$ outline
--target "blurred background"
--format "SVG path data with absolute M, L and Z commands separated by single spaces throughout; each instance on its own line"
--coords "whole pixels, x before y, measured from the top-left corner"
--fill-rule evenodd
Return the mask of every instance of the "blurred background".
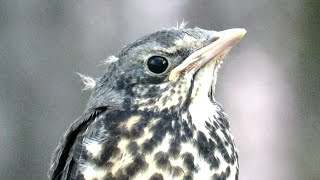
M 173 1 L 169 0 L 155 1 L 144 0 L 136 1 L 104 0 L 0 0 L 0 179 L 45 179 L 51 155 L 59 139 L 71 123 L 82 113 L 90 93 L 80 90 L 84 87 L 75 71 L 97 77 L 101 76 L 104 71 L 101 61 L 120 50 L 123 46 L 148 33 L 167 27 L 172 27 L 184 20 L 188 22 L 188 27 L 197 26 L 206 29 L 223 30 L 228 28 L 241 27 L 246 28 L 248 32 L 244 39 L 234 48 L 224 62 L 219 75 L 217 87 L 216 98 L 224 107 L 230 118 L 233 133 L 240 152 L 240 179 L 256 179 L 260 180 L 277 179 L 320 179 L 320 0 L 244 0 L 240 1 L 228 0 Z

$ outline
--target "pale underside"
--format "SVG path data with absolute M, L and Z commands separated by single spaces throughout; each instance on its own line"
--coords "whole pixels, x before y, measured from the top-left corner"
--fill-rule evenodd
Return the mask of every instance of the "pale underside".
M 193 179 L 212 179 L 212 174 L 219 174 L 225 171 L 228 166 L 230 167 L 230 179 L 235 179 L 237 168 L 237 162 L 231 165 L 224 161 L 220 151 L 216 150 L 214 154 L 217 158 L 221 160 L 220 163 L 219 168 L 215 169 L 210 169 L 210 164 L 207 163 L 204 158 L 198 155 L 199 153 L 196 147 L 190 142 L 182 143 L 180 154 L 189 153 L 195 155 L 194 162 L 198 170 L 198 171 L 193 174 Z M 214 121 L 214 117 L 219 115 L 215 113 L 218 107 L 211 102 L 209 98 L 204 98 L 202 99 L 197 99 L 191 103 L 189 109 L 192 119 L 197 119 L 194 124 L 198 131 L 202 131 L 205 135 L 209 137 L 208 131 L 203 123 L 209 119 L 210 122 Z M 156 153 L 161 151 L 166 152 L 169 148 L 169 141 L 172 137 L 167 133 L 160 145 L 156 147 L 152 153 L 144 155 L 149 166 L 143 171 L 142 171 L 132 178 L 135 180 L 148 179 L 156 172 L 162 174 L 164 179 L 181 179 L 185 174 L 174 177 L 172 173 L 167 169 L 159 169 L 155 163 L 154 157 Z M 130 141 L 124 139 L 119 142 L 118 146 L 122 153 L 116 157 L 112 157 L 110 161 L 115 163 L 111 170 L 113 175 L 120 169 L 125 168 L 128 164 L 132 163 L 134 157 L 126 151 L 126 147 Z M 85 179 L 103 179 L 109 171 L 90 163 L 85 163 L 80 165 L 80 170 Z M 101 147 L 99 147 L 99 142 L 91 139 L 89 143 L 85 143 L 85 147 L 89 153 L 90 153 L 95 157 L 99 156 L 101 151 Z M 183 164 L 183 159 L 180 155 L 178 158 L 169 158 L 171 166 L 178 166 L 182 168 L 183 172 L 188 172 L 187 168 Z M 150 124 L 145 130 L 146 135 L 136 140 L 139 146 L 147 139 L 152 137 L 152 133 L 148 132 L 149 128 L 152 124 Z M 128 129 L 135 121 L 139 120 L 139 117 L 134 117 L 125 122 Z M 224 136 L 221 130 L 217 130 L 217 134 L 225 141 L 227 140 Z M 184 112 L 181 118 L 186 121 L 187 116 Z M 230 147 L 227 147 L 228 154 L 232 154 Z M 152 122 L 156 123 L 157 119 Z M 227 133 L 231 136 L 230 132 Z

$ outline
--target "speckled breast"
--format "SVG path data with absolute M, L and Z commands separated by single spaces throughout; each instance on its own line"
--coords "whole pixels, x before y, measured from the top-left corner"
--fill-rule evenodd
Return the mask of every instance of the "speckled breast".
M 85 179 L 237 179 L 238 173 L 238 156 L 235 148 L 233 139 L 229 131 L 229 124 L 224 113 L 219 105 L 207 99 L 208 100 L 201 100 L 201 105 L 196 102 L 191 103 L 189 107 L 182 111 L 177 111 L 172 108 L 162 110 L 158 112 L 148 111 L 128 111 L 124 112 L 120 111 L 110 112 L 99 115 L 83 134 L 77 148 L 81 149 L 77 159 L 79 159 L 78 176 Z

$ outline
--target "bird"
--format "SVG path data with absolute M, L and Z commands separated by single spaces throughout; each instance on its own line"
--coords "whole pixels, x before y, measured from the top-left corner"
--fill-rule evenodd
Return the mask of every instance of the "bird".
M 93 79 L 87 78 L 88 88 L 91 88 L 91 94 L 83 113 L 69 128 L 61 139 L 58 146 L 53 154 L 48 174 L 49 179 L 54 180 L 78 179 L 93 180 L 101 179 L 116 180 L 144 180 L 181 179 L 185 180 L 198 179 L 214 179 L 218 180 L 233 179 L 238 179 L 239 173 L 239 167 L 238 152 L 231 132 L 228 118 L 222 107 L 215 98 L 215 87 L 217 80 L 217 74 L 223 59 L 227 54 L 246 34 L 246 30 L 241 28 L 234 28 L 221 31 L 207 30 L 199 28 L 174 27 L 160 30 L 144 36 L 124 47 L 116 55 L 109 58 L 105 61 L 105 73 L 99 78 Z

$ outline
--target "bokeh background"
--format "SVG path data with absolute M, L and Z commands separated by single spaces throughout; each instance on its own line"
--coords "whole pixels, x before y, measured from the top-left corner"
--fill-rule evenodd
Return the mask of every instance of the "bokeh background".
M 180 1 L 162 0 L 157 1 L 141 0 L 137 1 L 101 0 L 0 0 L 0 179 L 45 179 L 51 155 L 60 138 L 71 122 L 82 113 L 90 92 L 81 91 L 83 85 L 75 72 L 79 72 L 96 77 L 102 76 L 104 69 L 100 62 L 110 55 L 115 54 L 125 45 L 146 34 L 163 28 L 175 26 L 183 20 L 189 22 L 188 27 L 196 26 L 207 29 L 221 30 L 237 27 L 245 27 L 248 32 L 245 38 L 234 48 L 226 59 L 218 78 L 216 97 L 224 107 L 229 116 L 234 136 L 240 152 L 240 179 L 257 179 L 261 180 L 278 179 L 320 179 L 320 0 L 244 0 L 240 1 L 228 0 L 186 0 Z

